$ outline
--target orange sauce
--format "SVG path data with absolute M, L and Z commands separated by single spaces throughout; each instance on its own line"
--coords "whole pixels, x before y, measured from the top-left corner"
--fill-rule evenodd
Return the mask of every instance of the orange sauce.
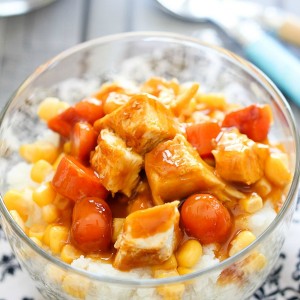
M 126 226 L 130 226 L 132 238 L 146 238 L 165 231 L 170 227 L 170 223 L 174 212 L 174 208 L 164 209 L 156 205 L 151 211 L 146 209 L 153 206 L 153 201 L 150 188 L 146 180 L 142 181 L 143 186 L 137 188 L 135 195 L 131 198 L 118 194 L 108 197 L 107 202 L 111 210 L 113 218 L 127 218 Z M 248 214 L 244 212 L 238 204 L 234 204 L 233 207 L 227 207 L 231 213 L 233 224 L 230 235 L 224 243 L 218 244 L 214 254 L 221 260 L 228 258 L 228 254 L 231 242 L 240 231 L 248 229 L 247 219 Z M 170 147 L 166 149 L 158 147 L 152 154 L 151 161 L 153 168 L 161 169 L 159 173 L 166 177 L 177 173 L 180 160 L 171 160 L 170 157 L 177 155 L 176 147 Z M 168 82 L 164 80 L 153 78 L 144 83 L 143 90 L 151 93 L 157 97 L 163 88 L 171 88 L 176 95 L 180 86 L 175 81 Z M 62 208 L 63 202 L 58 202 L 57 207 L 59 211 L 59 217 L 55 224 L 63 225 L 71 229 L 74 203 L 71 201 L 69 204 Z M 116 84 L 113 84 L 104 86 L 92 96 L 104 102 L 112 91 L 124 95 L 129 95 L 127 90 Z M 269 198 L 274 205 L 276 211 L 279 211 L 283 203 L 282 193 L 283 189 L 272 185 L 270 193 L 262 199 L 265 201 Z M 88 253 L 86 257 L 112 264 L 117 250 L 111 244 L 111 250 L 104 252 Z M 123 118 L 126 119 L 130 118 L 131 109 L 139 110 L 143 102 L 138 99 L 149 96 L 141 95 L 136 95 L 131 108 L 123 113 Z M 255 185 L 233 184 L 236 189 L 246 194 L 255 193 Z M 198 112 L 201 108 L 203 114 L 210 116 L 219 110 L 207 107 L 203 104 L 198 104 Z M 233 267 L 225 270 L 224 274 L 232 277 L 241 277 L 242 275 L 238 269 Z M 205 158 L 206 163 L 212 168 L 215 166 L 215 161 L 212 155 Z M 141 137 L 143 131 L 138 127 L 135 132 L 135 138 Z M 183 189 L 189 185 L 189 180 L 187 180 L 177 189 Z M 94 124 L 96 129 L 101 128 L 101 119 Z M 180 243 L 192 238 L 184 234 Z M 88 163 L 86 170 L 87 173 L 94 174 Z M 175 135 L 177 131 L 171 126 L 168 131 L 174 131 L 170 136 Z M 63 143 L 66 138 L 62 138 L 60 147 L 60 151 L 63 152 Z M 282 144 L 275 145 L 281 151 L 285 151 Z M 171 118 L 172 114 L 168 114 L 166 109 L 166 118 Z M 135 213 L 135 218 L 130 218 L 133 212 Z M 70 236 L 67 243 L 72 243 Z M 129 135 L 127 143 L 131 143 Z M 174 191 L 169 190 L 165 193 L 171 193 Z M 265 143 L 270 144 L 266 139 Z M 197 184 L 196 189 L 200 188 Z M 90 234 L 87 230 L 86 235 Z M 115 122 L 121 121 L 116 119 Z M 221 113 L 226 113 L 220 110 Z M 158 103 L 155 105 L 162 105 Z
M 247 219 L 247 214 L 242 214 L 233 218 L 233 226 L 231 232 L 231 233 L 226 241 L 222 244 L 218 244 L 218 246 L 215 252 L 216 257 L 220 260 L 222 261 L 228 258 L 228 254 L 230 249 L 230 244 L 231 242 L 236 236 L 240 231 L 247 230 L 247 224 L 246 217 Z
M 171 219 L 174 213 L 174 209 L 175 208 L 171 207 L 167 209 L 165 208 L 163 209 L 157 205 L 154 209 L 150 210 L 141 210 L 135 212 L 135 217 L 131 219 L 131 215 L 128 216 L 126 225 L 131 226 L 131 234 L 133 238 L 145 238 L 153 235 L 159 233 L 166 231 L 170 226 Z
M 111 264 L 113 263 L 116 252 L 116 249 L 113 247 L 112 246 L 110 250 L 105 252 L 101 251 L 95 253 L 91 253 L 86 256 L 88 258 L 90 258 L 94 260 L 98 260 L 102 262 L 102 263 L 106 263 Z
M 129 198 L 124 195 L 120 194 L 116 194 L 114 198 L 113 197 L 109 197 L 109 198 L 107 201 L 112 212 L 113 219 L 114 218 L 124 218 L 128 215 L 127 210 L 129 199 Z

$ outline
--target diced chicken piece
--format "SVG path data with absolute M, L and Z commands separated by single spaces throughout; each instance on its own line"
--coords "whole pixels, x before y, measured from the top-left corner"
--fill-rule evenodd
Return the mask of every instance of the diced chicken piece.
M 134 152 L 126 146 L 125 142 L 111 131 L 107 129 L 103 129 L 100 133 L 98 140 L 98 145 L 91 157 L 91 164 L 93 168 L 99 175 L 101 182 L 105 188 L 113 193 L 122 192 L 127 196 L 131 195 L 132 191 L 138 183 L 140 178 L 139 173 L 142 167 L 143 163 L 142 157 Z
M 120 93 L 112 92 L 111 92 L 106 99 L 105 104 L 104 102 L 103 109 L 105 114 L 108 114 L 112 112 L 128 102 L 131 97 L 130 95 Z
M 145 156 L 145 169 L 154 200 L 155 204 L 162 204 L 162 203 L 179 199 L 186 197 L 196 192 L 217 190 L 221 193 L 225 189 L 225 185 L 214 173 L 213 169 L 202 160 L 197 152 L 187 141 L 183 135 L 178 135 L 172 140 L 166 141 L 161 143 Z
M 174 117 L 168 109 L 154 97 L 150 95 L 145 94 L 141 95 L 133 96 L 127 103 L 104 117 L 95 122 L 94 126 L 99 131 L 104 128 L 108 128 L 112 130 L 125 141 L 127 147 L 131 147 L 136 152 L 143 155 L 144 154 L 152 149 L 163 140 L 170 139 L 174 137 L 178 131 L 178 126 L 174 119 Z
M 177 247 L 182 237 L 182 234 L 179 227 L 179 218 L 180 218 L 178 209 L 179 201 L 174 201 L 174 202 L 134 212 L 127 216 L 123 226 L 123 230 L 115 244 L 115 248 L 118 250 L 113 264 L 115 268 L 122 270 L 129 270 L 133 268 L 160 264 L 169 259 Z
M 250 139 L 245 135 L 240 133 L 235 128 L 228 131 L 224 131 L 218 139 L 216 149 L 212 151 L 216 161 L 216 172 L 224 179 L 228 181 L 244 183 L 248 185 L 255 183 L 264 175 L 264 165 L 269 152 L 269 147 L 263 144 L 257 143 Z

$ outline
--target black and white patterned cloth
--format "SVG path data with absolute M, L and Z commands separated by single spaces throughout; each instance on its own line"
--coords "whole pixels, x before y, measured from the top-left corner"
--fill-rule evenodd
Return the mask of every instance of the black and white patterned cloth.
M 43 300 L 34 286 L 33 281 L 29 277 L 27 273 L 22 271 L 7 241 L 3 231 L 0 226 L 0 300 Z
M 290 228 L 289 233 L 278 261 L 275 267 L 268 277 L 266 281 L 254 294 L 250 300 L 300 300 L 300 214 L 300 206 L 298 203 L 298 207 L 294 215 L 293 221 Z M 1 228 L 0 229 L 0 300 L 44 300 L 34 286 L 33 281 L 31 280 L 26 272 L 22 271 L 15 257 L 12 252 L 10 247 Z

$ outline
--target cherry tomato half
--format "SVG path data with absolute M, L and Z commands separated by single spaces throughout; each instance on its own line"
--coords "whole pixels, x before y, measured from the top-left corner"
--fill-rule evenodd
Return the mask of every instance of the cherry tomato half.
M 112 214 L 110 209 L 107 203 L 103 200 L 99 198 L 93 197 L 88 197 L 76 202 L 73 210 L 73 214 L 71 232 L 71 239 L 74 245 L 79 249 L 86 253 L 101 251 L 105 251 L 109 249 L 111 243 L 112 231 Z
M 196 194 L 189 197 L 182 206 L 181 211 L 181 222 L 187 234 L 197 239 L 203 244 L 216 243 L 222 243 L 229 237 L 232 226 L 232 222 L 230 214 L 226 207 L 217 199 L 213 196 L 208 194 Z

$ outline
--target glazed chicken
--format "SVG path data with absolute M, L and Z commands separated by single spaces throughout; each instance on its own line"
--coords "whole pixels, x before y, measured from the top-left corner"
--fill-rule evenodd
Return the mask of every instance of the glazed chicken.
M 215 188 L 219 189 L 223 189 L 225 185 L 216 177 L 210 168 L 200 157 L 195 149 L 188 143 L 183 135 L 176 135 L 174 139 L 167 141 L 161 143 L 145 156 L 145 169 L 154 200 L 157 205 L 165 202 L 172 201 L 176 199 L 181 199 L 193 193 Z
M 160 264 L 170 258 L 174 251 L 177 247 L 182 235 L 179 226 L 179 214 L 178 207 L 179 201 L 175 201 L 173 202 L 134 212 L 128 215 L 124 222 L 123 229 L 116 242 L 115 247 L 118 251 L 113 265 L 120 270 L 126 270 L 138 267 L 148 266 Z
M 103 129 L 100 133 L 98 140 L 98 144 L 94 152 L 91 157 L 91 163 L 93 167 L 97 172 L 105 188 L 113 193 L 121 192 L 127 196 L 131 195 L 132 191 L 138 183 L 140 178 L 139 173 L 142 167 L 143 161 L 142 157 L 138 154 L 133 152 L 130 148 L 126 147 L 125 142 L 111 131 L 107 129 Z
M 134 89 L 128 89 L 115 83 L 105 84 L 90 98 L 84 99 L 69 107 L 55 99 L 50 101 L 55 109 L 59 106 L 65 109 L 48 119 L 49 99 L 42 104 L 39 110 L 41 116 L 45 115 L 48 127 L 60 134 L 62 143 L 51 151 L 37 143 L 21 146 L 20 153 L 28 162 L 32 163 L 31 178 L 36 184 L 29 189 L 36 209 L 40 209 L 42 223 L 30 228 L 31 221 L 22 220 L 24 216 L 24 200 L 29 196 L 17 191 L 9 191 L 5 196 L 5 204 L 14 215 L 20 214 L 21 225 L 45 248 L 49 248 L 52 253 L 61 254 L 61 259 L 69 263 L 82 256 L 104 259 L 118 269 L 124 271 L 147 266 L 153 278 L 164 278 L 167 272 L 175 276 L 188 274 L 198 269 L 202 258 L 202 247 L 213 244 L 216 250 L 214 257 L 222 261 L 233 255 L 255 240 L 256 236 L 249 229 L 249 217 L 263 209 L 270 201 L 279 210 L 285 198 L 285 192 L 292 177 L 288 157 L 282 144 L 271 144 L 268 134 L 272 121 L 271 108 L 267 105 L 253 104 L 247 107 L 237 106 L 231 98 L 231 104 L 222 96 L 201 93 L 197 82 L 182 85 L 175 79 L 167 80 L 154 77 Z M 42 232 L 36 233 L 36 229 L 41 227 Z
M 151 189 L 154 202 L 157 205 L 183 198 L 193 193 L 210 190 L 224 201 L 230 201 L 243 198 L 243 195 L 227 184 L 214 174 L 214 170 L 202 160 L 198 153 L 188 142 L 184 136 L 180 134 L 174 135 L 178 129 L 171 112 L 153 97 L 149 95 L 140 95 L 131 97 L 129 102 L 104 117 L 95 123 L 95 127 L 101 130 L 95 151 L 91 158 L 91 164 L 98 174 L 104 187 L 113 193 L 122 192 L 127 196 L 131 195 L 139 180 L 139 173 L 142 167 L 143 159 L 138 153 L 145 154 L 145 170 Z
M 131 148 L 137 153 L 142 155 L 150 151 L 163 140 L 173 138 L 179 131 L 178 126 L 171 112 L 153 96 L 146 94 L 139 94 L 141 95 L 134 96 L 125 104 L 94 123 L 95 128 L 100 131 L 105 128 L 107 128 L 115 132 L 118 136 L 124 140 L 127 146 Z
M 176 135 L 174 139 L 167 141 L 161 143 L 145 156 L 145 169 L 155 204 L 157 205 L 177 199 L 181 199 L 196 192 L 205 192 L 209 190 L 212 194 L 216 194 L 224 201 L 231 201 L 237 198 L 243 198 L 242 194 L 223 182 L 220 178 L 215 175 L 214 169 L 204 162 L 196 151 L 186 139 L 183 135 Z
M 232 130 L 227 130 L 222 133 L 217 143 L 216 149 L 212 151 L 216 162 L 216 172 L 225 180 L 243 183 L 249 185 L 255 183 L 263 176 L 264 164 L 269 153 L 269 148 L 267 145 L 256 143 L 245 135 L 239 133 L 238 129 L 230 129 Z

